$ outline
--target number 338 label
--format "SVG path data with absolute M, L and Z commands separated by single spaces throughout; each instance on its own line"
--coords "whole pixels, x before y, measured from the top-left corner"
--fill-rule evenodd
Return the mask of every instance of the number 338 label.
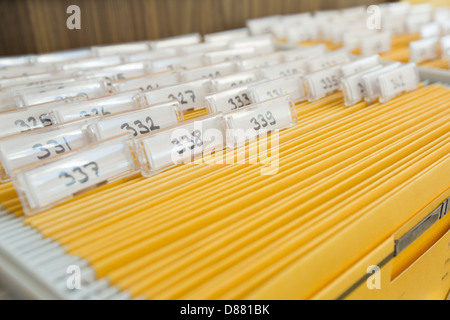
M 141 162 L 141 168 L 143 176 L 148 176 L 181 163 L 189 161 L 207 151 L 218 150 L 223 149 L 222 113 L 216 113 L 211 115 L 184 122 L 178 125 L 167 128 L 145 136 L 139 137 L 136 141 L 137 149 L 141 154 L 141 158 L 146 160 L 146 164 Z

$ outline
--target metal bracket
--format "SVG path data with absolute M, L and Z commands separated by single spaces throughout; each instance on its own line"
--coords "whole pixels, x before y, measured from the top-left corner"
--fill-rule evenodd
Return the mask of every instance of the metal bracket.
M 394 256 L 396 256 L 405 249 L 419 237 L 427 230 L 436 222 L 449 212 L 449 205 L 450 197 L 445 200 L 435 209 L 421 221 L 417 224 L 401 237 L 393 241 L 395 246 L 394 251 Z

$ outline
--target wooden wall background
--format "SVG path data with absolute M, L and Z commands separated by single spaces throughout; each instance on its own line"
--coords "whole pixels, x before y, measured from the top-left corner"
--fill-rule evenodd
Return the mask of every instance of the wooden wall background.
M 276 14 L 283 14 L 340 8 L 385 2 L 381 0 L 0 0 L 0 55 L 8 55 L 47 52 L 94 45 L 161 38 L 194 32 L 199 32 L 203 34 L 236 28 L 244 27 L 246 19 Z M 66 21 L 69 16 L 66 12 L 67 7 L 74 4 L 81 8 L 81 30 L 67 30 Z

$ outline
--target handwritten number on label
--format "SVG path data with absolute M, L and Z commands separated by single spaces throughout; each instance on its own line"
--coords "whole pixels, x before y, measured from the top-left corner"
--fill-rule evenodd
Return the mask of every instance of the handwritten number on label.
M 63 136 L 64 143 L 61 143 L 55 140 L 49 140 L 46 142 L 46 146 L 45 147 L 44 145 L 40 143 L 33 145 L 32 149 L 38 149 L 43 152 L 45 153 L 41 155 L 36 156 L 39 160 L 44 159 L 50 156 L 51 156 L 51 152 L 49 148 L 47 147 L 48 145 L 52 145 L 54 146 L 54 150 L 56 154 L 60 154 L 66 152 L 66 147 L 65 149 L 64 145 L 66 146 L 68 150 L 72 150 L 72 149 L 66 139 Z
M 60 172 L 58 176 L 59 178 L 63 178 L 64 177 L 69 179 L 71 180 L 64 185 L 66 186 L 70 186 L 76 183 L 76 179 L 71 175 L 70 175 L 66 172 L 62 171 L 64 172 Z
M 268 126 L 269 124 L 272 125 L 276 124 L 276 121 L 273 115 L 270 111 L 268 111 L 264 114 L 266 115 L 260 114 L 259 113 L 256 117 L 252 117 L 250 120 L 251 123 L 255 125 L 253 129 L 257 131 L 261 129 L 262 127 L 264 128 Z
M 239 95 L 229 99 L 228 102 L 229 104 L 233 106 L 230 110 L 234 110 L 250 104 L 251 104 L 251 102 L 246 93 L 243 93 Z
M 81 111 L 80 113 L 80 117 L 89 117 L 93 115 L 99 115 L 100 113 L 98 109 L 96 108 L 94 108 L 90 110 L 92 111 Z M 112 113 L 110 112 L 105 110 L 104 107 L 101 107 L 101 115 L 108 115 Z
M 135 123 L 133 124 L 137 125 L 138 128 L 141 129 L 139 132 L 141 134 L 149 133 L 150 132 L 149 127 L 148 129 L 145 125 L 144 126 L 140 120 L 137 120 L 133 122 Z
M 402 75 L 398 75 L 398 76 L 391 79 L 391 82 L 393 86 L 393 89 L 396 90 L 405 86 Z
M 75 167 L 71 169 L 71 174 L 70 174 L 65 171 L 60 172 L 58 175 L 59 179 L 64 178 L 71 180 L 65 183 L 66 186 L 70 186 L 78 182 L 78 183 L 82 184 L 88 182 L 90 178 L 89 174 L 91 171 L 95 173 L 96 176 L 98 176 L 99 168 L 97 163 L 93 161 L 86 164 L 81 167 Z M 91 170 L 86 170 L 89 169 Z
M 123 123 L 125 124 L 122 124 L 120 128 L 125 130 L 129 130 L 129 131 L 133 132 L 133 136 L 137 136 L 138 134 L 138 132 L 127 123 Z
M 151 117 L 147 117 L 145 120 L 148 125 L 150 122 L 150 127 L 148 128 L 152 131 L 160 129 L 160 126 L 156 126 L 153 121 Z
M 156 84 L 154 87 L 150 84 L 145 87 L 142 87 L 138 88 L 142 91 L 145 91 L 154 89 L 155 88 L 159 88 L 159 84 Z
M 326 77 L 322 79 L 321 78 L 322 88 L 325 90 L 336 88 L 338 87 L 338 81 L 335 75 L 334 75 L 330 77 Z
M 77 181 L 80 183 L 85 183 L 89 180 L 89 176 L 79 167 L 76 167 L 71 170 L 75 173 L 79 173 L 84 177 L 81 179 Z
M 188 104 L 189 102 L 189 97 L 192 102 L 195 102 L 196 96 L 193 90 L 187 90 L 183 92 L 178 92 L 177 96 L 176 98 L 174 94 L 169 94 L 168 97 L 169 99 L 178 100 L 179 103 L 182 104 Z M 187 95 L 187 98 L 185 98 L 185 95 Z M 188 100 L 185 100 L 186 99 Z
M 150 125 L 148 127 L 139 120 L 134 121 L 134 126 L 135 124 L 139 130 L 140 128 L 139 132 L 128 123 L 123 123 L 120 128 L 123 130 L 128 130 L 133 133 L 133 136 L 137 136 L 140 132 L 140 134 L 145 134 L 155 130 L 160 129 L 160 126 L 156 126 L 153 121 L 151 117 L 146 117 L 145 122 Z
M 198 147 L 199 147 L 203 145 L 203 141 L 201 136 L 201 132 L 198 130 L 194 130 L 194 131 L 190 133 L 190 136 L 186 135 L 184 135 L 178 138 L 172 139 L 171 142 L 172 144 L 177 146 L 178 148 L 177 152 L 181 155 L 182 154 L 186 151 L 186 147 L 187 147 L 192 150 L 193 149 L 197 146 Z
M 267 91 L 267 96 L 269 96 L 271 98 L 277 97 L 282 95 L 280 89 L 274 89 L 271 91 Z

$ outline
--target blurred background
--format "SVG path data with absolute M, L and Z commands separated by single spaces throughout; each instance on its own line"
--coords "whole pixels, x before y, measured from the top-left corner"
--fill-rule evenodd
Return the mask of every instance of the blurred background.
M 247 19 L 277 14 L 284 14 L 333 9 L 382 3 L 387 1 L 376 0 L 212 0 L 49 0 L 0 0 L 0 55 L 10 55 L 32 53 L 40 53 L 103 44 L 156 39 L 196 32 L 203 34 L 244 27 Z M 78 5 L 81 10 L 81 30 L 66 28 L 66 20 L 70 15 L 65 12 L 69 5 Z

